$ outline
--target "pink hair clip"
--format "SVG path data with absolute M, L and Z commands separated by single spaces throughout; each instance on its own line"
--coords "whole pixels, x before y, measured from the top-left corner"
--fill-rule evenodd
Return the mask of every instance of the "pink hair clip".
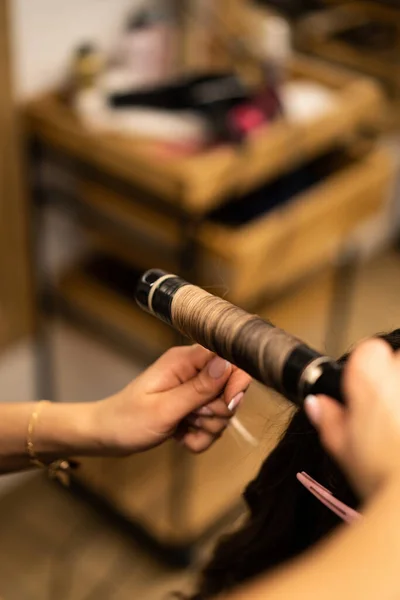
M 297 474 L 297 478 L 300 483 L 321 502 L 344 521 L 349 524 L 352 523 L 361 518 L 361 514 L 348 506 L 333 496 L 331 492 L 317 482 L 306 473 L 302 472 Z

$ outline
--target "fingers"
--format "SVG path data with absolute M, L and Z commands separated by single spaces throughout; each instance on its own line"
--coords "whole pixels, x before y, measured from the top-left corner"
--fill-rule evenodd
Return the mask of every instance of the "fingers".
M 192 425 L 194 431 L 186 432 L 185 428 L 176 435 L 177 439 L 185 438 L 185 443 L 193 452 L 199 452 L 208 447 L 221 435 L 242 401 L 251 379 L 247 374 L 199 345 L 187 347 L 175 348 L 167 352 L 153 365 L 150 379 L 153 379 L 151 392 L 157 392 L 157 403 L 161 404 L 157 414 L 162 415 L 163 427 L 171 430 L 179 423 Z
M 222 395 L 221 397 L 215 400 L 200 408 L 195 412 L 198 416 L 215 417 L 228 418 L 232 416 L 233 412 L 228 407 Z
M 156 392 L 165 391 L 176 387 L 186 381 L 196 376 L 201 369 L 211 360 L 214 355 L 212 352 L 197 344 L 190 346 L 174 347 L 166 352 L 147 370 L 151 372 L 152 385 L 150 392 Z
M 190 346 L 185 346 L 173 348 L 168 351 L 165 356 L 168 361 L 169 365 L 179 379 L 181 383 L 195 376 L 201 370 L 205 367 L 205 365 L 216 355 L 199 344 L 195 344 Z
M 392 382 L 393 368 L 395 361 L 395 356 L 390 346 L 382 340 L 378 339 L 372 339 L 362 343 L 355 349 L 350 357 L 344 373 L 344 389 L 349 408 L 357 410 L 360 406 L 365 406 L 365 404 L 385 395 L 391 391 Z
M 170 413 L 170 417 L 177 420 L 185 418 L 186 416 L 213 401 L 217 399 L 221 394 L 232 372 L 232 366 L 226 361 L 218 357 L 214 357 L 198 374 L 166 394 L 172 396 L 166 407 Z
M 202 407 L 188 417 L 186 421 L 192 426 L 193 430 L 180 437 L 181 442 L 192 452 L 201 453 L 211 447 L 213 443 L 219 439 L 229 424 L 244 396 L 243 391 L 236 394 L 236 396 L 227 404 L 225 397 L 230 398 L 231 394 L 225 395 Z M 230 386 L 232 390 L 236 391 L 237 389 L 249 384 L 250 378 L 238 370 L 238 376 L 234 386 Z
M 188 422 L 194 427 L 202 430 L 214 436 L 218 436 L 225 430 L 229 423 L 229 418 L 207 417 L 201 417 L 194 415 L 188 418 Z
M 200 418 L 192 415 L 182 422 L 175 435 L 175 439 L 192 452 L 197 454 L 205 451 L 209 448 L 221 437 L 228 425 L 230 419 L 210 418 Z
M 374 339 L 362 343 L 355 349 L 350 357 L 344 373 L 344 386 L 346 401 L 346 406 L 342 406 L 336 401 L 325 396 L 311 396 L 306 399 L 304 407 L 309 418 L 319 433 L 321 441 L 326 449 L 342 466 L 346 468 L 348 460 L 349 439 L 354 431 L 354 422 L 359 427 L 363 428 L 364 421 L 375 402 L 382 402 L 385 396 L 391 400 L 393 387 L 393 377 L 398 369 L 394 369 L 395 361 L 395 356 L 390 346 L 385 341 Z
M 207 404 L 196 411 L 199 416 L 213 416 L 225 418 L 231 418 L 234 413 L 236 412 L 243 400 L 246 392 L 251 382 L 251 377 L 233 365 L 231 375 L 227 383 L 222 397 Z
M 196 454 L 204 452 L 210 448 L 217 440 L 220 437 L 221 433 L 219 435 L 213 434 L 207 432 L 202 430 L 196 431 L 191 431 L 187 433 L 181 438 L 181 442 L 187 449 Z
M 304 406 L 307 415 L 319 433 L 320 438 L 327 451 L 338 461 L 342 462 L 346 454 L 347 432 L 346 408 L 341 405 L 336 401 L 326 396 L 309 396 L 306 400 Z
M 329 398 L 321 396 L 317 398 L 309 397 L 305 403 L 305 410 L 318 431 L 322 443 L 326 449 L 340 465 L 362 497 L 367 497 L 376 490 L 393 467 L 393 458 L 398 456 L 398 426 L 395 421 L 400 418 L 398 392 L 400 385 L 400 358 L 387 343 L 379 339 L 373 339 L 362 343 L 352 352 L 344 371 L 344 389 L 346 402 L 344 406 Z
M 224 393 L 224 400 L 226 404 L 231 412 L 237 409 L 238 406 L 242 400 L 245 393 L 249 387 L 252 380 L 248 374 L 241 370 L 236 367 L 233 367 L 232 373 L 226 386 Z
M 203 452 L 212 446 L 214 442 L 218 440 L 227 428 L 234 413 L 228 409 L 224 400 L 221 396 L 220 398 L 192 414 L 182 423 L 183 426 L 175 437 L 193 453 L 199 453 Z M 207 413 L 203 412 L 207 408 Z M 186 428 L 183 424 L 186 423 Z

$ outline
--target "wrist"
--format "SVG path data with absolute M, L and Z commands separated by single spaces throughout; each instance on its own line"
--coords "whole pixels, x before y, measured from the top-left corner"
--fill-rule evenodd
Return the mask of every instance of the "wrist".
M 138 450 L 127 443 L 123 433 L 125 428 L 121 426 L 120 419 L 115 418 L 115 406 L 118 405 L 119 394 L 101 400 L 96 403 L 94 419 L 95 423 L 95 433 L 97 441 L 97 445 L 100 453 L 104 456 L 126 456 Z M 134 435 L 134 427 L 129 426 L 129 434 L 130 440 Z M 126 425 L 126 420 L 123 424 Z
M 97 409 L 97 402 L 91 403 L 50 403 L 44 407 L 35 429 L 34 445 L 36 454 L 46 456 L 64 457 L 79 456 L 94 456 L 101 453 L 101 441 L 96 421 Z

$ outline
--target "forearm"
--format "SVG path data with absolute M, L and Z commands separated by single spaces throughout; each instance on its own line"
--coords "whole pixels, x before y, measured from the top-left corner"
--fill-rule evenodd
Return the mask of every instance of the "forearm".
M 389 484 L 366 510 L 364 518 L 355 525 L 344 527 L 327 541 L 297 560 L 268 577 L 225 597 L 224 600 L 255 600 L 293 598 L 297 600 L 307 600 L 311 597 L 317 597 L 323 600 L 329 600 L 361 598 L 365 600 L 393 600 L 400 597 L 400 575 L 399 571 L 400 549 L 400 514 L 398 507 L 400 500 L 400 476 Z
M 73 456 L 94 455 L 101 453 L 101 444 L 96 426 L 96 409 L 97 403 L 78 403 L 74 404 L 60 403 L 47 403 L 42 409 L 34 429 L 34 450 L 43 462 L 50 462 L 57 458 L 68 458 Z M 16 404 L 0 404 L 0 473 L 12 472 L 29 468 L 30 463 L 27 451 L 27 439 L 28 425 L 36 406 L 34 403 Z

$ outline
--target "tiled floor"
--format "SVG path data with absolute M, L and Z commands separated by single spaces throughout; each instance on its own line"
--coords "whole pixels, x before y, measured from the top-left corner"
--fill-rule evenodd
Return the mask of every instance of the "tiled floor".
M 21 478 L 3 479 L 0 494 L 0 595 L 6 600 L 158 600 L 168 596 L 168 592 L 181 589 L 191 578 L 191 573 L 175 572 L 159 564 L 128 536 L 116 530 L 83 502 L 51 484 L 40 476 L 30 476 Z M 65 328 L 56 327 L 55 344 L 59 376 L 58 387 L 62 399 L 77 400 L 94 399 L 111 393 L 132 378 L 137 371 L 132 365 L 92 342 Z M 400 254 L 388 252 L 361 268 L 350 326 L 345 345 L 378 331 L 400 327 Z M 281 323 L 318 346 L 323 345 L 324 302 L 318 300 L 324 286 L 317 283 L 301 302 L 280 307 Z M 30 345 L 21 345 L 4 356 L 0 362 L 0 401 L 19 401 L 34 398 Z M 278 312 L 272 307 L 271 317 L 276 320 Z

